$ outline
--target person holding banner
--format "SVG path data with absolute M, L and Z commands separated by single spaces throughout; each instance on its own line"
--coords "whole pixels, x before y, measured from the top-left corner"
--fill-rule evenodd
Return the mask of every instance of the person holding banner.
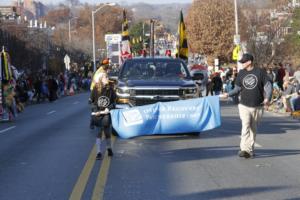
M 105 135 L 106 145 L 106 147 L 108 152 L 108 156 L 113 156 L 113 153 L 111 143 L 111 121 L 110 110 L 114 108 L 115 106 L 116 95 L 114 91 L 113 87 L 110 83 L 109 85 L 109 80 L 107 74 L 103 73 L 101 77 L 99 77 L 99 81 L 96 84 L 92 91 L 90 96 L 91 102 L 95 105 L 95 109 L 93 113 L 92 111 L 92 116 L 94 123 L 95 126 L 99 127 L 99 131 L 96 140 L 97 151 L 97 155 L 96 160 L 102 159 L 101 140 L 103 131 Z
M 101 77 L 103 73 L 107 73 L 107 70 L 109 66 L 109 59 L 103 59 L 101 63 L 101 65 L 94 74 L 92 78 L 92 82 L 90 88 L 91 92 L 93 90 L 93 86 L 94 87 L 96 82 L 98 82 L 98 81 L 100 77 L 100 75 Z
M 266 73 L 262 68 L 254 67 L 253 63 L 254 59 L 251 54 L 244 54 L 239 62 L 242 63 L 243 68 L 238 74 L 235 83 L 235 87 L 231 92 L 220 95 L 220 98 L 225 98 L 232 97 L 240 93 L 241 99 L 239 106 L 238 104 L 239 113 L 242 125 L 240 146 L 240 150 L 238 153 L 238 157 L 250 158 L 254 158 L 254 147 L 256 136 L 257 124 L 262 116 L 263 112 L 263 105 L 268 106 L 272 96 L 272 85 Z
M 109 61 L 108 59 L 104 59 L 102 62 L 102 64 L 97 70 L 94 74 L 92 78 L 92 81 L 90 86 L 90 90 L 93 91 L 93 90 L 101 78 L 103 74 L 107 74 L 107 72 L 109 65 Z M 90 129 L 94 129 L 94 126 L 92 118 L 91 117 L 90 124 Z M 89 98 L 89 105 L 91 102 L 91 98 Z M 94 90 L 97 91 L 97 90 L 98 89 Z M 91 95 L 93 93 L 92 91 Z M 93 109 L 92 110 L 93 112 Z

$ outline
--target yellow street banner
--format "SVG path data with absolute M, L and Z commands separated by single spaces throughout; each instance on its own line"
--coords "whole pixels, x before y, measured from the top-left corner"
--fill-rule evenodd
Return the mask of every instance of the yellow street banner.
M 232 60 L 237 61 L 239 57 L 239 53 L 241 49 L 240 50 L 240 45 L 238 45 L 234 48 L 232 56 Z

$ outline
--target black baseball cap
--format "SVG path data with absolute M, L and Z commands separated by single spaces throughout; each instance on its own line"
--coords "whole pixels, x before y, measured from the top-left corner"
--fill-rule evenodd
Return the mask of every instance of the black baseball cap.
M 254 58 L 251 54 L 247 53 L 246 53 L 244 54 L 243 54 L 242 58 L 238 61 L 241 63 L 245 63 L 249 61 L 253 62 Z

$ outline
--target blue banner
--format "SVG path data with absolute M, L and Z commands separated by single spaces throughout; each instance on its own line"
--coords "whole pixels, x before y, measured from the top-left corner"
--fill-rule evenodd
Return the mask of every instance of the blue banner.
M 115 129 L 121 138 L 130 138 L 143 135 L 166 134 L 192 133 L 210 130 L 220 126 L 221 123 L 219 96 L 210 96 L 208 97 L 186 100 L 175 101 L 162 103 L 160 102 L 150 105 L 133 107 L 129 109 L 117 109 L 111 111 L 112 124 L 114 129 Z

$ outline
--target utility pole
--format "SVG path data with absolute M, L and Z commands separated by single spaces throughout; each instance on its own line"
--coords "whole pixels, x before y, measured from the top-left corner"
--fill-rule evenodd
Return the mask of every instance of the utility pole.
M 145 24 L 143 21 L 143 28 L 142 39 L 143 49 L 145 49 L 145 43 L 144 39 L 145 35 Z
M 154 52 L 154 33 L 155 35 L 154 28 L 154 24 L 155 22 L 152 18 L 150 21 L 150 56 L 153 57 L 154 57 L 155 53 Z
M 71 41 L 71 20 L 69 19 L 68 25 L 69 29 L 69 34 L 68 32 L 69 36 L 69 44 Z
M 93 51 L 93 70 L 95 73 L 96 69 L 96 63 L 95 42 L 95 19 L 94 15 L 99 11 L 107 6 L 108 6 L 112 7 L 116 5 L 116 3 L 106 3 L 96 9 L 95 12 L 93 9 L 92 14 L 92 41 L 93 45 L 92 43 Z
M 238 24 L 238 11 L 237 0 L 234 0 L 235 14 L 235 28 L 234 43 L 236 46 L 240 45 L 240 38 Z M 238 56 L 237 63 L 236 63 L 237 65 L 236 66 L 238 71 L 239 71 L 240 67 L 241 69 L 241 65 L 238 61 L 240 56 Z M 241 47 L 240 49 L 240 53 L 242 51 Z
M 235 32 L 237 36 L 239 34 L 238 25 L 238 19 L 237 4 L 237 0 L 234 0 L 235 12 Z

